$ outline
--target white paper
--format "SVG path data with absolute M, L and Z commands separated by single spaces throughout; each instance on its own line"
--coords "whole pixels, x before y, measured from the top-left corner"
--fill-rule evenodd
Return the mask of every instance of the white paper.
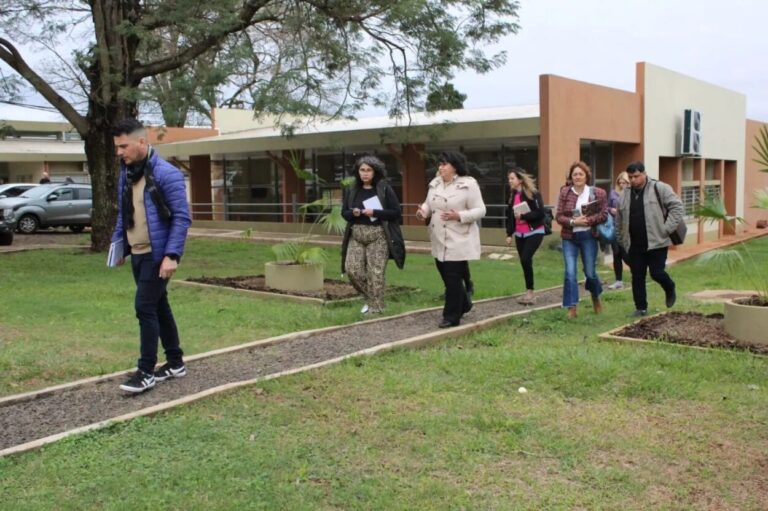
M 121 258 L 123 258 L 124 250 L 123 242 L 121 239 L 110 244 L 107 261 L 107 267 L 116 267 Z
M 513 211 L 514 213 L 525 214 L 530 212 L 531 211 L 529 206 L 527 202 L 523 201 L 513 206 Z
M 378 196 L 374 195 L 372 198 L 367 199 L 362 202 L 364 209 L 379 210 L 383 210 L 383 206 L 379 200 Z M 373 217 L 369 217 L 371 222 L 374 222 L 377 218 L 372 216 Z

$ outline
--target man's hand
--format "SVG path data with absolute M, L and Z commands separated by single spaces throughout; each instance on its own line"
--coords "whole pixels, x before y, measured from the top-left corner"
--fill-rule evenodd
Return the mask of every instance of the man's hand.
M 178 263 L 174 260 L 167 256 L 165 256 L 162 261 L 159 272 L 159 277 L 165 280 L 169 280 L 177 269 Z

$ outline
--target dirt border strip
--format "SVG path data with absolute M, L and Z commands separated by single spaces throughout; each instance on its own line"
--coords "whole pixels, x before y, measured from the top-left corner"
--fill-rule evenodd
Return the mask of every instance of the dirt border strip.
M 252 379 L 234 382 L 212 388 L 171 401 L 102 421 L 1 450 L 0 457 L 30 451 L 77 434 L 104 428 L 108 426 L 140 417 L 153 415 L 213 395 L 284 376 L 295 374 L 335 364 L 350 358 L 375 354 L 403 347 L 416 348 L 427 346 L 444 340 L 462 336 L 472 332 L 485 330 L 516 316 L 529 314 L 531 312 L 561 307 L 559 303 L 554 303 L 513 312 L 444 330 L 440 330 L 414 337 L 383 344 L 321 362 Z M 310 335 L 306 332 L 332 331 L 349 325 L 342 325 L 318 330 L 301 332 L 301 336 L 290 334 L 270 339 L 215 351 L 188 358 L 188 360 L 203 358 L 228 351 L 235 351 L 259 344 L 264 345 L 287 340 L 289 336 L 298 337 Z M 406 314 L 366 321 L 371 322 L 394 318 L 410 314 Z M 105 376 L 81 381 L 80 384 L 107 378 Z M 440 309 L 441 306 L 418 311 Z M 495 301 L 501 298 L 492 298 L 484 301 Z M 58 390 L 65 386 L 57 386 Z

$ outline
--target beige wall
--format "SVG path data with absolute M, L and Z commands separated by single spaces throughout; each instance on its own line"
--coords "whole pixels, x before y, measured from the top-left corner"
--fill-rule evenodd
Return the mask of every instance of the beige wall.
M 547 203 L 556 203 L 558 191 L 572 162 L 578 160 L 580 155 L 580 140 L 587 139 L 622 143 L 621 161 L 639 158 L 639 146 L 642 142 L 641 129 L 641 98 L 634 93 L 573 80 L 552 75 L 541 75 L 540 80 L 540 91 L 541 133 L 539 153 L 540 176 L 539 183 Z
M 743 215 L 745 140 L 746 99 L 744 95 L 647 63 L 637 63 L 638 91 L 643 97 L 644 135 L 643 159 L 648 173 L 653 178 L 659 178 L 659 158 L 679 156 L 683 115 L 686 108 L 700 111 L 702 115 L 702 158 L 706 159 L 735 161 L 737 170 L 737 214 Z
M 749 207 L 754 203 L 753 196 L 754 191 L 760 189 L 768 189 L 768 172 L 760 172 L 760 168 L 758 164 L 753 161 L 757 156 L 753 148 L 755 141 L 761 126 L 768 124 L 752 120 L 747 120 L 746 127 L 745 154 L 746 153 L 744 188 L 744 212 L 743 216 L 748 225 L 754 226 L 757 220 L 762 219 L 768 219 L 768 211 Z

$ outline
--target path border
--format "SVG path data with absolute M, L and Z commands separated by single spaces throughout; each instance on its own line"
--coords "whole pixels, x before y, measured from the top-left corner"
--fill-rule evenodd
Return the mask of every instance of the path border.
M 17 454 L 36 449 L 74 435 L 103 428 L 140 417 L 153 415 L 213 395 L 284 376 L 300 373 L 338 363 L 347 359 L 374 354 L 400 348 L 417 348 L 427 346 L 444 340 L 462 336 L 472 332 L 484 330 L 517 316 L 526 315 L 535 311 L 559 308 L 561 303 L 554 303 L 520 310 L 438 331 L 375 346 L 323 361 L 251 379 L 228 383 L 177 399 L 80 427 L 0 450 L 0 457 Z M 197 360 L 225 353 L 247 349 L 254 346 L 266 346 L 294 339 L 304 338 L 317 333 L 338 330 L 351 325 L 339 325 L 325 328 L 291 333 L 276 337 L 212 351 L 188 357 L 187 360 Z M 107 375 L 90 378 L 14 396 L 9 396 L 0 400 L 0 405 L 32 399 L 77 386 L 113 378 L 130 372 L 121 371 Z M 356 324 L 385 321 L 419 312 L 419 313 L 443 308 L 435 307 L 354 323 Z M 521 295 L 512 295 L 481 300 L 476 303 L 504 300 Z M 561 287 L 556 286 L 539 291 L 541 292 Z

